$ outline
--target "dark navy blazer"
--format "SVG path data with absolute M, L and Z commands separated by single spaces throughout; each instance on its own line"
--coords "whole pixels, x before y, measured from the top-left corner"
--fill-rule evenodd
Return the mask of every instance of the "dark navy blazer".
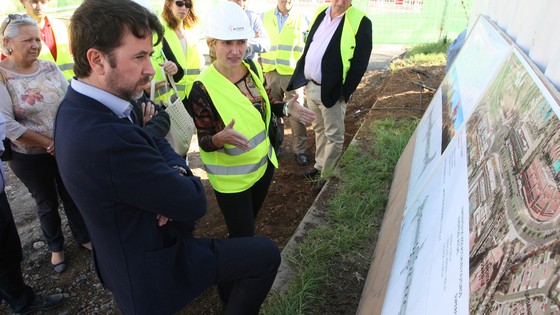
M 58 111 L 55 123 L 55 146 L 56 158 L 63 181 L 68 191 L 77 205 L 85 221 L 93 242 L 95 263 L 100 280 L 113 294 L 121 310 L 126 314 L 171 314 L 181 309 L 197 295 L 215 281 L 216 262 L 208 240 L 192 238 L 196 220 L 206 213 L 206 198 L 202 183 L 198 177 L 182 177 L 170 166 L 177 165 L 186 166 L 184 160 L 175 153 L 164 139 L 153 137 L 126 119 L 120 119 L 105 106 L 91 98 L 76 92 L 70 87 Z M 174 220 L 159 228 L 156 218 L 157 213 Z

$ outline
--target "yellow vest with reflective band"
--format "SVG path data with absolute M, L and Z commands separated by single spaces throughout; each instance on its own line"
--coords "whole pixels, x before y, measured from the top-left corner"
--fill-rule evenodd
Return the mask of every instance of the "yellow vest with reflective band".
M 162 22 L 165 28 L 165 32 L 164 36 L 170 47 L 178 63 L 183 69 L 185 74 L 181 80 L 176 83 L 180 98 L 184 100 L 187 87 L 191 85 L 200 73 L 201 65 L 202 67 L 201 55 L 198 48 L 198 36 L 196 30 L 185 30 L 186 45 L 187 52 L 186 57 L 182 45 L 174 30 L 169 27 L 166 22 Z M 156 71 L 154 78 L 157 82 L 164 79 L 158 64 L 162 58 L 156 56 L 152 59 L 152 63 Z M 159 100 L 165 97 L 166 93 L 166 89 L 161 89 L 155 93 L 157 94 L 155 99 Z M 154 56 L 158 53 L 162 53 L 162 43 L 156 48 L 154 48 Z
M 41 59 L 48 60 L 54 62 L 62 72 L 65 78 L 70 81 L 74 75 L 73 68 L 74 62 L 71 53 L 67 27 L 63 22 L 58 20 L 48 18 L 52 28 L 55 40 L 57 53 L 57 60 L 55 61 L 51 52 L 47 46 L 43 41 L 39 57 Z
M 253 79 L 261 94 L 266 118 L 264 122 L 260 113 L 253 105 L 246 96 L 239 91 L 238 87 L 218 72 L 213 64 L 203 71 L 197 80 L 203 83 L 225 125 L 229 124 L 235 118 L 234 129 L 249 139 L 250 150 L 246 152 L 234 146 L 227 144 L 221 149 L 210 152 L 200 150 L 201 158 L 205 166 L 210 183 L 215 190 L 224 193 L 238 193 L 246 190 L 255 184 L 264 174 L 269 160 L 270 160 L 276 168 L 278 164 L 275 153 L 268 136 L 268 128 L 271 115 L 270 104 L 265 90 L 261 81 L 248 65 L 244 63 Z
M 365 15 L 365 13 L 351 6 L 345 13 L 343 23 L 344 23 L 342 33 L 340 45 L 341 58 L 342 62 L 343 70 L 343 83 L 345 83 L 346 76 L 348 71 L 350 67 L 350 63 L 353 57 L 356 44 L 355 36 L 358 30 L 361 21 Z M 316 13 L 311 26 L 313 24 L 319 14 L 327 9 L 328 5 L 326 5 L 319 8 Z
M 264 20 L 263 22 L 269 36 L 271 43 L 271 49 L 267 52 L 261 54 L 261 60 L 264 72 L 269 72 L 275 70 L 282 75 L 292 75 L 295 69 L 296 65 L 302 54 L 305 46 L 304 32 L 309 28 L 302 12 L 292 9 L 289 13 L 288 18 L 282 28 L 281 32 L 278 31 L 278 23 L 276 15 L 276 8 L 265 12 L 263 16 Z

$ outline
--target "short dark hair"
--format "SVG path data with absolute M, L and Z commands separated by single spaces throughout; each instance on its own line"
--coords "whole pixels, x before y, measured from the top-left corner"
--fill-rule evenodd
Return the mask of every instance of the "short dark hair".
M 71 18 L 70 27 L 70 31 L 71 47 L 74 59 L 74 72 L 78 78 L 90 76 L 91 68 L 87 59 L 87 52 L 89 48 L 94 48 L 108 55 L 112 53 L 114 49 L 120 46 L 122 39 L 127 32 L 131 32 L 136 38 L 145 38 L 155 33 L 157 38 L 153 45 L 159 44 L 163 37 L 164 29 L 156 15 L 152 13 L 139 4 L 131 0 L 85 0 L 76 10 Z

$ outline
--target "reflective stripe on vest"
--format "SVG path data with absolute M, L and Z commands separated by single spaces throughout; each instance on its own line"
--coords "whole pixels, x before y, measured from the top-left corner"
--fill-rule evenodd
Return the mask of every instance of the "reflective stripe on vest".
M 282 75 L 292 75 L 295 69 L 297 63 L 303 52 L 305 44 L 304 34 L 308 27 L 306 20 L 302 12 L 295 9 L 291 10 L 285 23 L 282 28 L 281 32 L 278 31 L 278 23 L 276 15 L 276 8 L 264 12 L 263 16 L 264 20 L 263 22 L 271 41 L 272 46 L 269 51 L 261 54 L 261 60 L 263 64 L 263 72 L 269 72 L 275 70 Z
M 262 166 L 266 166 L 268 159 L 267 155 L 261 159 L 261 161 L 254 165 L 229 166 L 209 165 L 205 165 L 206 170 L 208 174 L 217 175 L 242 175 L 250 173 L 257 169 L 261 168 Z
M 186 74 L 189 75 L 196 75 L 200 74 L 201 70 L 200 72 L 200 69 L 187 69 L 187 70 Z M 194 83 L 194 80 L 193 81 Z
M 365 13 L 351 6 L 345 13 L 344 18 L 344 23 L 341 37 L 340 48 L 341 57 L 343 69 L 343 84 L 344 84 L 354 53 L 356 42 L 355 37 L 362 19 L 365 15 Z M 325 11 L 326 11 L 329 5 L 323 5 L 317 10 L 312 22 L 311 25 L 313 25 L 318 16 Z
M 73 68 L 74 62 L 71 54 L 67 27 L 63 22 L 58 20 L 48 18 L 54 35 L 56 46 L 57 56 L 57 60 L 55 61 L 53 56 L 48 47 L 43 41 L 42 46 L 39 56 L 39 58 L 46 60 L 53 61 L 62 72 L 66 80 L 70 80 L 74 75 Z
M 201 149 L 200 154 L 208 175 L 209 180 L 215 190 L 224 193 L 234 193 L 243 191 L 251 187 L 261 178 L 265 171 L 269 159 L 276 168 L 278 163 L 268 136 L 268 123 L 271 117 L 270 104 L 265 90 L 259 75 L 252 72 L 249 66 L 245 64 L 263 98 L 263 108 L 266 114 L 265 121 L 249 100 L 239 90 L 237 86 L 220 74 L 213 65 L 204 70 L 197 79 L 204 85 L 225 125 L 235 119 L 234 129 L 249 139 L 251 150 L 243 151 L 234 146 L 226 144 L 224 148 L 211 152 L 207 152 Z
M 242 175 L 250 173 L 260 168 L 265 165 L 268 161 L 268 156 L 275 154 L 271 145 L 269 145 L 269 150 L 268 155 L 263 157 L 258 163 L 250 165 L 233 166 L 229 166 L 209 165 L 205 164 L 205 166 L 207 173 L 215 175 Z M 226 150 L 228 155 L 239 155 L 246 152 L 236 148 Z M 266 136 L 263 130 L 261 134 Z M 229 154 L 233 152 L 235 154 Z M 266 139 L 262 139 L 263 141 Z
M 265 132 L 263 131 L 254 137 L 250 139 L 249 140 L 249 146 L 251 147 L 255 147 L 262 142 L 266 140 L 265 138 L 266 136 Z M 228 155 L 233 156 L 240 155 L 246 152 L 236 147 L 232 147 L 234 148 L 224 148 L 217 150 L 223 152 Z

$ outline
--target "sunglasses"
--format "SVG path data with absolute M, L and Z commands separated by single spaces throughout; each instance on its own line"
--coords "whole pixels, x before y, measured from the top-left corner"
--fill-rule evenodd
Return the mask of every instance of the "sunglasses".
M 179 7 L 181 7 L 185 6 L 187 8 L 192 8 L 192 2 L 190 1 L 185 1 L 177 0 L 176 2 L 175 0 L 175 4 Z
M 24 19 L 30 17 L 26 14 L 9 14 L 5 20 L 3 21 L 1 26 L 0 27 L 0 32 L 3 36 L 6 29 L 10 23 L 11 21 Z

